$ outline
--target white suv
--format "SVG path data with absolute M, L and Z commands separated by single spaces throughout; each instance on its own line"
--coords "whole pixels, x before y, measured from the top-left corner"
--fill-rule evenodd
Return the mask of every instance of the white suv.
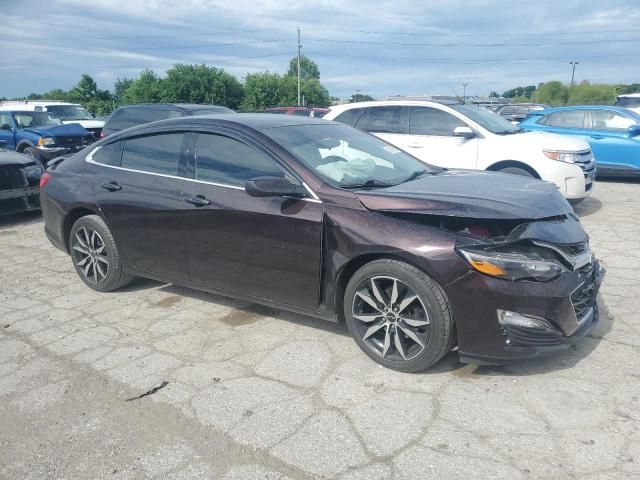
M 633 94 L 625 94 L 617 96 L 617 100 L 615 106 L 623 107 L 633 111 L 640 114 L 640 93 L 635 93 Z
M 581 139 L 542 132 L 526 132 L 487 109 L 472 105 L 454 104 L 448 105 L 427 101 L 395 101 L 388 101 L 355 103 L 333 107 L 323 118 L 348 124 L 373 134 L 410 153 L 426 163 L 448 168 L 489 170 L 535 177 L 555 183 L 566 198 L 574 203 L 581 201 L 592 192 L 595 174 L 595 164 L 589 144 Z
M 99 138 L 105 122 L 101 120 L 97 120 L 85 109 L 81 105 L 59 101 L 49 100 L 35 100 L 33 101 L 8 101 L 0 102 L 0 110 L 23 111 L 45 111 L 50 113 L 55 117 L 61 120 L 63 124 L 77 123 L 93 134 L 96 139 Z

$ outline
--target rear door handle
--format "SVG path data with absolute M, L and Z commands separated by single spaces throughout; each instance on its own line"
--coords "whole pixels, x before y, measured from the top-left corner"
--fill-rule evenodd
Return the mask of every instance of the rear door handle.
M 101 185 L 102 188 L 111 192 L 113 192 L 121 190 L 122 188 L 116 181 L 112 181 L 110 182 L 106 182 Z
M 202 195 L 194 195 L 196 196 L 191 196 L 185 199 L 185 201 L 189 203 L 198 207 L 200 207 L 210 205 L 210 200 L 206 197 Z

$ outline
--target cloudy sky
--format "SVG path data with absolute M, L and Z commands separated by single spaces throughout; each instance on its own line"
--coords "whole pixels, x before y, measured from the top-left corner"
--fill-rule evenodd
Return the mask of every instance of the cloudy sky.
M 275 0 L 0 0 L 3 46 L 0 55 L 0 97 L 22 96 L 55 88 L 71 88 L 83 72 L 92 75 L 102 89 L 111 89 L 116 78 L 136 76 L 143 68 L 150 68 L 161 74 L 175 62 L 200 63 L 223 68 L 241 78 L 247 73 L 268 70 L 283 73 L 296 50 L 296 28 L 301 27 L 303 52 L 319 64 L 321 79 L 333 96 L 346 97 L 358 91 L 382 98 L 388 95 L 448 95 L 462 92 L 462 83 L 468 83 L 467 94 L 481 94 L 557 79 L 568 82 L 571 74 L 569 61 L 577 60 L 576 81 L 620 83 L 640 82 L 640 11 L 635 0 L 601 0 L 592 3 L 579 0 L 520 2 L 497 0 L 394 0 L 317 0 L 313 2 Z

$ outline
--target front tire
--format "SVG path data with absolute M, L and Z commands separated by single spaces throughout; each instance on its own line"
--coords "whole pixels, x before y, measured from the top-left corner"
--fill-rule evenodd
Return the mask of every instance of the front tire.
M 406 372 L 419 372 L 427 369 L 437 362 L 450 350 L 454 334 L 454 328 L 451 310 L 443 291 L 430 277 L 420 270 L 404 262 L 390 259 L 383 259 L 369 262 L 354 273 L 347 286 L 344 298 L 344 316 L 350 332 L 361 349 L 376 362 L 395 370 Z
M 88 215 L 77 220 L 72 227 L 69 238 L 69 251 L 76 271 L 85 284 L 96 291 L 107 292 L 122 288 L 130 283 L 135 278 L 123 270 L 121 260 L 117 246 L 109 229 L 103 219 L 96 215 Z

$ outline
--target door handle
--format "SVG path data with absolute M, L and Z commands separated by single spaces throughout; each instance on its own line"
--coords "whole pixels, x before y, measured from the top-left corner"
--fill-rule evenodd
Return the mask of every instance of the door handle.
M 424 146 L 422 145 L 416 144 L 418 145 L 415 144 L 411 145 L 406 145 L 410 148 L 424 148 Z
M 110 182 L 106 182 L 101 185 L 102 188 L 111 192 L 113 192 L 121 190 L 122 188 L 116 181 L 112 181 Z
M 604 136 L 600 135 L 591 135 L 590 138 L 595 139 L 599 139 L 597 140 L 605 138 Z
M 191 196 L 185 199 L 186 202 L 196 206 L 199 207 L 210 205 L 210 203 L 211 203 L 209 199 L 202 195 L 194 195 L 196 196 Z

